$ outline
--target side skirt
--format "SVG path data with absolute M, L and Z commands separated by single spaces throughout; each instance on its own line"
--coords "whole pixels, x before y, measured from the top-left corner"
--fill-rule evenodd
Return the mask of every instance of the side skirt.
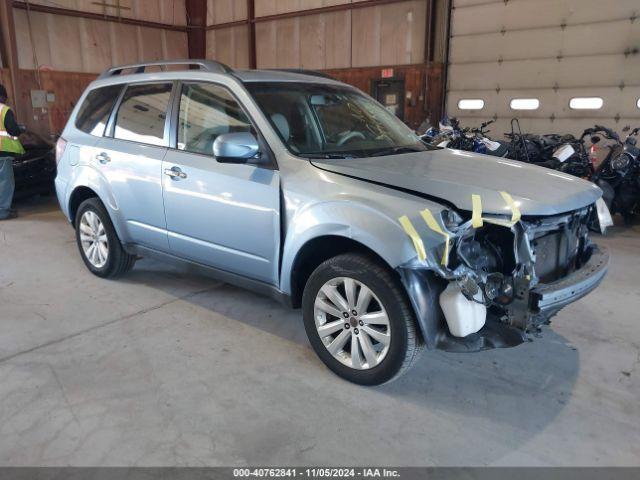
M 136 244 L 127 244 L 123 246 L 129 254 L 137 255 L 143 257 L 153 258 L 159 261 L 181 267 L 186 268 L 188 272 L 204 276 L 255 292 L 259 294 L 273 299 L 285 306 L 292 308 L 292 303 L 291 296 L 279 290 L 276 286 L 259 281 L 240 275 L 196 262 L 184 259 L 173 255 Z

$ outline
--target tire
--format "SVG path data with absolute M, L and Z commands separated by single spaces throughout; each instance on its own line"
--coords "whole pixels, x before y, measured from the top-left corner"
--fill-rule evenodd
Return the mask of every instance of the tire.
M 409 370 L 419 357 L 424 345 L 417 329 L 413 310 L 405 291 L 400 282 L 387 267 L 362 254 L 343 254 L 323 262 L 310 276 L 305 286 L 302 302 L 304 324 L 307 335 L 314 350 L 327 367 L 342 378 L 361 385 L 379 385 L 394 380 Z M 365 288 L 371 291 L 370 303 L 360 313 L 352 306 L 359 303 Z M 340 294 L 343 302 L 331 300 L 336 291 Z M 345 305 L 352 309 L 347 319 L 344 314 Z M 354 292 L 349 300 L 347 285 Z M 384 317 L 386 312 L 387 325 L 380 323 Z M 344 346 L 336 352 L 337 346 L 344 342 Z M 322 326 L 325 336 L 318 331 Z
M 116 278 L 131 270 L 135 264 L 136 256 L 128 254 L 123 248 L 106 208 L 98 198 L 88 198 L 79 207 L 75 219 L 76 240 L 82 259 L 89 270 L 98 277 L 105 278 Z M 99 238 L 106 238 L 106 258 L 100 258 L 94 257 L 90 258 L 92 251 L 86 249 L 87 241 L 83 246 L 83 241 L 90 232 L 87 228 L 92 218 L 97 218 L 103 229 L 99 229 Z M 104 249 L 98 254 L 104 256 Z

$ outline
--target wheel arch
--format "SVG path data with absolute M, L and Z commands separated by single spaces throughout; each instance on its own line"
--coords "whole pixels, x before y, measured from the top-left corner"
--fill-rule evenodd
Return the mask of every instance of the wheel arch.
M 100 198 L 98 194 L 92 188 L 85 186 L 76 186 L 69 197 L 68 206 L 69 217 L 70 221 L 75 229 L 75 224 L 76 216 L 79 206 L 86 200 L 90 198 Z
M 78 209 L 81 203 L 90 198 L 95 198 L 99 199 L 106 209 L 115 230 L 119 238 L 125 243 L 129 237 L 126 225 L 119 217 L 118 213 L 118 209 L 111 197 L 109 190 L 100 190 L 101 184 L 85 183 L 83 182 L 75 186 L 69 195 L 68 206 L 69 220 L 75 229 L 75 222 Z
M 308 240 L 298 251 L 293 262 L 290 275 L 291 301 L 293 308 L 301 307 L 302 296 L 307 280 L 315 269 L 325 261 L 338 255 L 348 253 L 363 253 L 376 262 L 388 268 L 391 273 L 399 278 L 397 271 L 381 256 L 368 246 L 352 238 L 338 235 L 322 235 Z

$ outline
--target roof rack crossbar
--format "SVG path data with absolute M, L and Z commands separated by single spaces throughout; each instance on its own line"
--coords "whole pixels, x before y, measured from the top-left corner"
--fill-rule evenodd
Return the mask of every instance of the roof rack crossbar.
M 134 74 L 145 73 L 147 67 L 159 67 L 164 71 L 167 66 L 179 65 L 190 66 L 197 66 L 201 70 L 214 73 L 231 73 L 233 70 L 223 63 L 212 60 L 184 59 L 172 60 L 146 62 L 117 66 L 113 67 L 103 72 L 98 78 L 103 79 L 122 74 L 126 70 L 134 70 Z

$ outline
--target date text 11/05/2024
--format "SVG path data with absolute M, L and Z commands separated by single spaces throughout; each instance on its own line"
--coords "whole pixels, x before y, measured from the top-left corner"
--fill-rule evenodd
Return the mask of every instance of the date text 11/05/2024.
M 234 469 L 233 474 L 234 478 L 250 477 L 265 478 L 395 478 L 400 477 L 399 470 L 383 468 L 306 468 L 302 469 L 292 468 L 242 468 L 240 469 Z

